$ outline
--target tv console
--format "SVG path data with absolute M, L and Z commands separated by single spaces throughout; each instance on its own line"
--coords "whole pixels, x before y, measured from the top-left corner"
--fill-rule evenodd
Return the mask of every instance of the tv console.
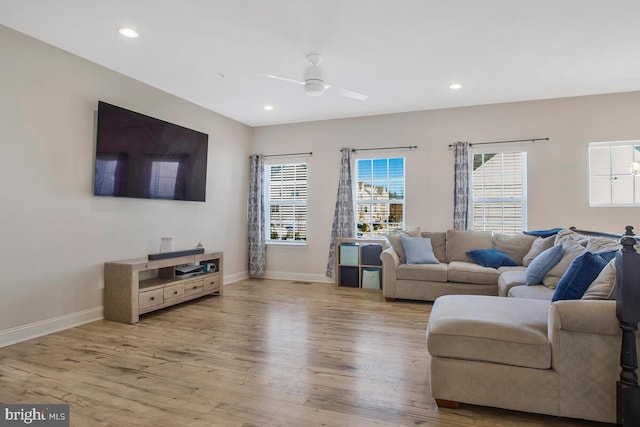
M 207 295 L 223 295 L 222 277 L 223 263 L 223 252 L 211 252 L 206 253 L 155 260 L 140 258 L 104 263 L 104 315 L 105 319 L 128 323 L 135 323 L 139 321 L 139 315 Z M 199 262 L 204 267 L 213 267 L 210 272 L 206 271 L 196 275 L 185 278 L 176 277 L 176 267 Z

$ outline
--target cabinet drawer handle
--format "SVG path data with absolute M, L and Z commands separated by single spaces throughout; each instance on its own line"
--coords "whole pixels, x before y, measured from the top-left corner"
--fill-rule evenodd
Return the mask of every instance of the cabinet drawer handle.
M 151 296 L 153 297 L 150 297 L 151 302 L 152 301 L 155 300 L 155 297 Z
M 173 292 L 175 296 L 176 295 L 178 294 L 178 291 L 175 291 Z
M 197 286 L 193 286 L 192 290 L 193 289 L 197 289 Z

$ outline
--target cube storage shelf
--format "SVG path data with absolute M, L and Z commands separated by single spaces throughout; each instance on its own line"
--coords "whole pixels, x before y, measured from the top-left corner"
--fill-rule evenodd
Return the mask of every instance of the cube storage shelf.
M 105 263 L 104 270 L 105 287 L 104 292 L 104 315 L 105 319 L 128 323 L 135 323 L 139 321 L 139 315 L 207 295 L 222 295 L 223 291 L 222 277 L 223 261 L 223 252 L 211 252 L 201 254 L 182 256 L 151 261 L 146 258 L 142 258 L 111 262 Z M 192 275 L 180 275 L 185 270 L 180 266 L 199 264 L 202 268 L 202 272 Z
M 385 248 L 387 242 L 380 240 L 354 239 L 344 239 L 337 239 L 335 243 L 336 273 L 336 288 L 355 288 L 373 290 L 382 290 L 382 263 L 380 259 L 380 254 Z

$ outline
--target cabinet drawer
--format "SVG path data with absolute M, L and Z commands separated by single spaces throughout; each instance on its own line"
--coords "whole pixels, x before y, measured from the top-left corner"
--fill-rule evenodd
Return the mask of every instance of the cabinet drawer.
M 138 308 L 141 309 L 161 304 L 164 302 L 163 297 L 163 288 L 152 290 L 139 293 L 138 302 Z
M 219 291 L 220 289 L 220 278 L 219 274 L 214 276 L 204 277 L 204 292 Z
M 197 279 L 199 280 L 195 280 L 184 283 L 184 296 L 188 296 L 196 294 L 200 294 L 204 292 L 204 284 L 202 279 Z
M 177 285 L 166 286 L 164 289 L 164 300 L 167 301 L 172 299 L 181 298 L 184 296 L 184 285 L 182 284 L 175 284 Z

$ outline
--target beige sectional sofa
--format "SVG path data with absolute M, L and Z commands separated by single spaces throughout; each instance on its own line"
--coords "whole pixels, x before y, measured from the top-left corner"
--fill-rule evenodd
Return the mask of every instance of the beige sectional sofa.
M 433 301 L 439 296 L 453 294 L 476 295 L 499 295 L 498 288 L 500 274 L 507 271 L 525 271 L 524 260 L 537 238 L 529 235 L 511 235 L 480 231 L 449 230 L 445 232 L 422 232 L 419 228 L 405 232 L 405 236 L 430 238 L 434 253 L 440 264 L 407 264 L 399 235 L 387 235 L 390 245 L 381 255 L 383 266 L 383 294 L 386 299 L 408 299 Z M 495 268 L 483 267 L 471 261 L 466 252 L 476 249 L 489 249 L 494 248 L 507 254 L 519 265 L 514 267 L 505 267 Z M 512 287 L 515 283 L 509 283 Z
M 612 423 L 616 421 L 616 384 L 620 370 L 621 331 L 616 315 L 615 287 L 616 283 L 615 261 L 611 261 L 591 284 L 582 299 L 551 301 L 555 286 L 575 254 L 566 255 L 545 277 L 542 285 L 524 286 L 524 269 L 502 272 L 498 279 L 497 292 L 503 296 L 445 295 L 434 301 L 427 330 L 427 347 L 431 357 L 430 368 L 431 393 L 440 407 L 455 407 L 457 402 Z M 584 237 L 566 230 L 552 238 L 554 244 L 571 245 L 573 252 L 581 252 L 574 242 L 594 251 L 604 248 L 616 248 L 618 243 L 609 239 Z M 636 333 L 637 351 L 640 352 L 640 334 Z
M 457 402 L 612 423 L 616 421 L 616 382 L 619 377 L 620 365 L 621 330 L 615 312 L 615 300 L 568 300 L 555 302 L 517 298 L 454 295 L 440 297 L 434 304 L 427 331 L 427 345 L 430 356 L 430 379 L 432 395 L 441 406 L 450 406 L 450 402 Z M 640 354 L 640 339 L 637 349 Z

